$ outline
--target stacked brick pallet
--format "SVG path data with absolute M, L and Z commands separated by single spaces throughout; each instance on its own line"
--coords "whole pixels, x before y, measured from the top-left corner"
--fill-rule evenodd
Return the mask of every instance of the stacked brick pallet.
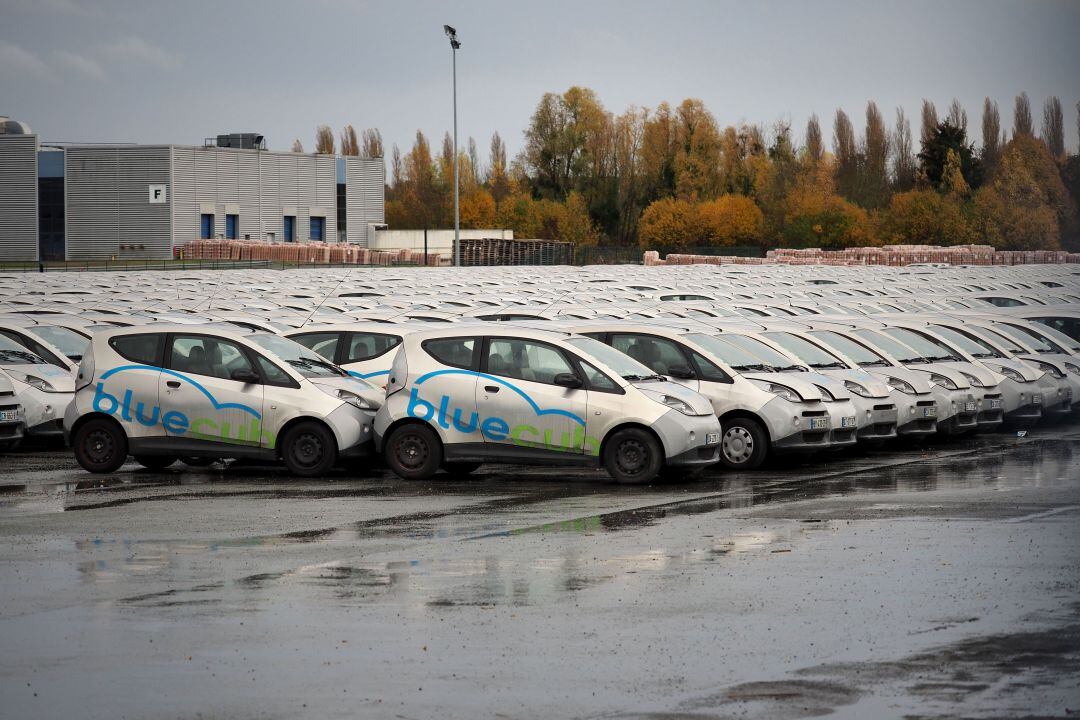
M 644 253 L 644 265 L 728 264 L 856 265 L 874 265 L 903 266 L 920 263 L 937 263 L 955 265 L 1008 265 L 1080 263 L 1080 253 L 1044 250 L 1032 251 L 999 251 L 988 245 L 933 246 L 921 245 L 891 245 L 893 246 L 848 248 L 837 251 L 828 251 L 817 248 L 769 250 L 765 258 L 669 254 L 663 261 L 655 250 Z
M 522 265 L 548 265 L 571 264 L 574 256 L 573 243 L 545 240 L 513 239 L 461 239 L 461 264 L 465 266 Z
M 195 240 L 177 249 L 176 256 L 184 259 L 195 260 L 266 261 L 288 264 L 344 264 L 389 266 L 396 265 L 440 265 L 440 255 L 433 253 L 426 254 L 410 250 L 372 250 L 351 245 L 312 242 L 308 243 L 278 243 L 232 240 Z

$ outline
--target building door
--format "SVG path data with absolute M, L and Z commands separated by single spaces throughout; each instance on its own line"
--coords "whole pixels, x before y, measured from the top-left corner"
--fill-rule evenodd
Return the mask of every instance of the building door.
M 295 230 L 296 220 L 295 216 L 284 216 L 283 238 L 285 242 L 295 242 Z
M 205 213 L 201 215 L 201 221 L 200 226 L 201 230 L 200 237 L 203 239 L 212 239 L 214 236 L 214 215 Z
M 234 240 L 238 238 L 238 215 L 234 214 L 228 214 L 226 217 L 226 238 Z
M 310 217 L 310 232 L 311 240 L 316 241 L 321 241 L 325 240 L 325 217 Z

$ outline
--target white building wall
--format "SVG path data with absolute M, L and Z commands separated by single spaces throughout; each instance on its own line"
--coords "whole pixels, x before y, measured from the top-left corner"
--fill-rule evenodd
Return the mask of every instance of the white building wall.
M 396 230 L 390 229 L 376 231 L 368 247 L 378 250 L 387 250 L 408 249 L 416 251 L 424 251 L 424 230 Z M 453 254 L 454 229 L 427 230 L 429 253 Z M 463 239 L 513 239 L 513 231 L 508 229 L 462 229 L 459 236 Z
M 368 224 L 381 224 L 385 222 L 385 184 L 386 180 L 385 165 L 382 158 L 370 159 L 350 156 L 345 158 L 346 204 L 346 231 L 347 241 L 365 247 L 372 247 L 372 238 L 368 238 Z
M 39 257 L 38 224 L 38 139 L 36 135 L 6 135 L 0 135 L 0 260 L 17 261 L 36 261 Z

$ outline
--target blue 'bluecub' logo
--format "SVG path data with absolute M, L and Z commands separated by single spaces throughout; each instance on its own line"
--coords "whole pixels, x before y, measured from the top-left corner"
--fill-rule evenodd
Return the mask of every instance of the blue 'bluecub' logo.
M 582 452 L 596 456 L 599 452 L 600 443 L 598 439 L 587 436 L 585 432 L 586 422 L 581 416 L 563 409 L 543 408 L 526 392 L 504 378 L 468 370 L 441 370 L 428 373 L 418 378 L 411 389 L 407 410 L 409 416 L 428 422 L 433 422 L 446 430 L 453 429 L 466 434 L 480 431 L 485 438 L 497 442 L 508 441 L 513 444 L 569 452 Z M 460 407 L 452 407 L 453 401 L 449 395 L 443 395 L 436 404 L 420 398 L 420 387 L 429 379 L 446 375 L 463 375 L 484 379 L 508 388 L 528 404 L 538 418 L 551 417 L 563 417 L 576 423 L 573 432 L 564 431 L 557 439 L 554 430 L 541 428 L 526 423 L 512 425 L 503 418 L 492 416 L 481 419 L 478 412 L 472 411 L 467 418 L 463 417 L 465 411 Z

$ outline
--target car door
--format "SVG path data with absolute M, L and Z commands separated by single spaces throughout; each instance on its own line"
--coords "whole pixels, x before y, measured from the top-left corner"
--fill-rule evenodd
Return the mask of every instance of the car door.
M 227 339 L 208 334 L 170 334 L 165 354 L 165 367 L 161 373 L 159 391 L 161 422 L 168 437 L 253 446 L 268 444 L 262 432 L 264 387 L 260 382 L 247 382 L 233 378 L 235 374 L 246 372 L 258 376 L 250 356 L 240 345 Z
M 588 392 L 569 359 L 561 349 L 544 342 L 513 337 L 491 337 L 485 342 L 481 359 L 481 375 L 476 387 L 476 404 L 481 430 L 486 444 L 525 447 L 580 454 L 584 449 L 588 400 Z M 556 376 L 566 374 L 578 377 L 582 386 L 573 388 L 555 384 Z
M 613 347 L 648 367 L 654 372 L 664 376 L 695 391 L 699 390 L 700 384 L 689 359 L 682 345 L 666 338 L 640 333 L 612 333 L 609 344 Z

